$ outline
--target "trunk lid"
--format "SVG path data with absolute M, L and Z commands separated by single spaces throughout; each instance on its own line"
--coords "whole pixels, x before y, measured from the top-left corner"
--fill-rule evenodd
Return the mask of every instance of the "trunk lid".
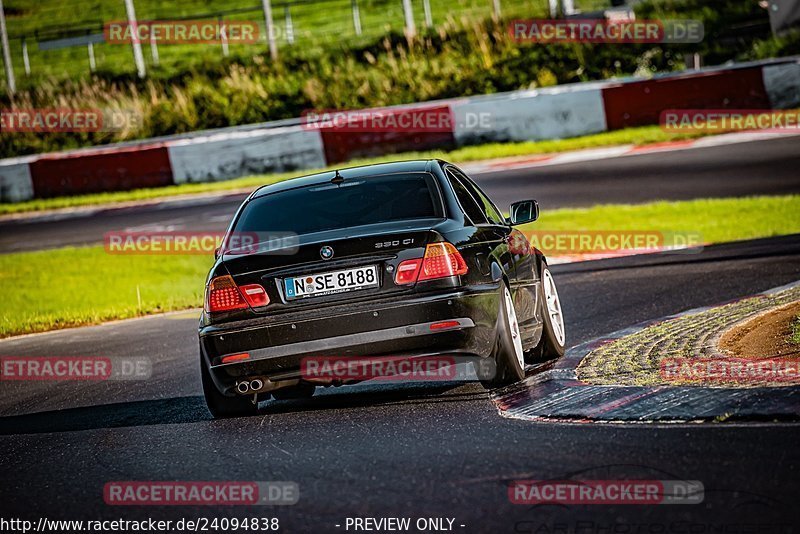
M 310 306 L 350 299 L 365 299 L 410 291 L 412 287 L 395 285 L 394 276 L 398 264 L 405 259 L 423 257 L 426 245 L 437 235 L 432 229 L 443 220 L 438 218 L 387 222 L 295 236 L 283 240 L 284 248 L 276 248 L 275 242 L 252 251 L 236 251 L 223 253 L 223 263 L 238 285 L 261 284 L 267 292 L 271 303 L 267 310 L 274 312 L 287 307 L 295 309 L 299 306 Z

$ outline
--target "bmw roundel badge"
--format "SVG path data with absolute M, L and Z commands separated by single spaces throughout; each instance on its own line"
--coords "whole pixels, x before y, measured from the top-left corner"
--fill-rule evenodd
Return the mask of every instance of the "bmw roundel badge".
M 320 255 L 322 259 L 327 260 L 331 259 L 334 255 L 334 251 L 332 247 L 328 246 L 323 246 L 320 250 Z

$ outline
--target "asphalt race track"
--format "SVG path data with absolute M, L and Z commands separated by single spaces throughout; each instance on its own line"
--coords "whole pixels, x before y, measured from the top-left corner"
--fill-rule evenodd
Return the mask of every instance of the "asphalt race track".
M 677 151 L 645 154 L 601 160 L 524 169 L 499 171 L 474 177 L 501 207 L 507 207 L 512 201 L 535 197 L 543 210 L 562 207 L 588 206 L 607 203 L 638 203 L 656 200 L 681 200 L 706 197 L 740 196 L 759 194 L 775 195 L 800 192 L 800 135 L 775 139 Z M 47 216 L 31 219 L 0 219 L 0 253 L 96 243 L 102 243 L 105 231 L 200 231 L 223 231 L 245 194 L 235 194 L 203 199 L 186 199 L 142 207 L 130 207 L 83 212 L 82 216 Z
M 6 516 L 28 519 L 146 519 L 277 517 L 283 532 L 346 532 L 347 518 L 393 517 L 453 519 L 452 531 L 557 534 L 734 534 L 800 532 L 796 500 L 800 492 L 800 424 L 768 422 L 696 424 L 566 424 L 525 422 L 501 417 L 486 392 L 476 383 L 388 385 L 367 384 L 322 390 L 310 401 L 265 401 L 256 417 L 213 421 L 206 410 L 200 387 L 196 331 L 197 310 L 0 341 L 0 356 L 92 356 L 149 358 L 154 372 L 148 380 L 87 382 L 0 382 L 0 496 Z M 657 254 L 552 267 L 567 321 L 568 345 L 575 345 L 639 322 L 764 291 L 800 279 L 800 234 L 710 247 L 699 253 Z M 800 144 L 794 139 L 658 154 L 480 176 L 480 181 L 501 202 L 508 203 L 514 186 L 520 197 L 538 197 L 546 207 L 703 196 L 800 192 Z M 300 488 L 297 505 L 268 507 L 121 507 L 104 504 L 103 485 L 115 481 L 214 481 L 294 481 Z M 511 480 L 603 479 L 698 480 L 704 487 L 703 503 L 659 505 L 513 505 L 506 489 Z M 148 224 L 191 224 L 198 220 L 221 226 L 237 200 L 206 206 L 128 209 L 53 222 L 2 223 L 0 251 L 8 252 L 52 233 L 45 246 L 97 241 L 104 231 Z
M 749 532 L 787 532 L 797 519 L 795 498 L 800 492 L 800 427 L 794 424 L 580 425 L 531 423 L 501 418 L 480 385 L 358 386 L 328 389 L 309 401 L 267 401 L 257 417 L 212 422 L 200 394 L 195 332 L 196 311 L 0 341 L 0 355 L 63 355 L 147 356 L 155 363 L 152 379 L 138 382 L 70 383 L 4 383 L 0 397 L 1 499 L 11 516 L 81 519 L 277 516 L 285 532 L 341 532 L 348 516 L 455 517 L 454 530 L 464 532 L 560 532 L 618 532 L 715 532 L 741 532 L 731 525 L 751 524 Z M 571 345 L 640 321 L 761 291 L 800 279 L 800 235 L 710 247 L 700 254 L 651 255 L 553 268 L 561 291 Z M 105 482 L 131 480 L 277 480 L 298 482 L 301 501 L 295 506 L 262 508 L 124 508 L 105 506 L 101 493 Z M 705 502 L 691 505 L 541 506 L 511 505 L 505 486 L 514 479 L 564 479 L 578 476 L 593 479 L 699 480 L 705 485 Z

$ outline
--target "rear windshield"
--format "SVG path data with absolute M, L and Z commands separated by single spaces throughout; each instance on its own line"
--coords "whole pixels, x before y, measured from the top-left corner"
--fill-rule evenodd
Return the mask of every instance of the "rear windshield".
M 386 175 L 357 179 L 348 179 L 339 185 L 328 183 L 269 194 L 248 203 L 235 226 L 234 232 L 292 232 L 300 235 L 343 228 L 394 221 L 444 217 L 434 177 L 428 173 Z

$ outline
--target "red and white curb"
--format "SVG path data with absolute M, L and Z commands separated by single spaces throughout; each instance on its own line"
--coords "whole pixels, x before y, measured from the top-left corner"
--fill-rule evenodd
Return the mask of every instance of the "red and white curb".
M 685 422 L 729 420 L 755 421 L 768 420 L 800 421 L 800 386 L 754 387 L 749 388 L 663 385 L 643 386 L 589 384 L 578 379 L 577 368 L 586 356 L 599 347 L 665 321 L 697 314 L 722 305 L 762 295 L 769 296 L 800 286 L 800 280 L 792 283 L 757 294 L 712 306 L 701 307 L 658 319 L 643 322 L 571 348 L 559 360 L 526 369 L 535 373 L 520 382 L 492 392 L 491 397 L 501 417 L 537 422 L 594 423 L 624 423 Z

